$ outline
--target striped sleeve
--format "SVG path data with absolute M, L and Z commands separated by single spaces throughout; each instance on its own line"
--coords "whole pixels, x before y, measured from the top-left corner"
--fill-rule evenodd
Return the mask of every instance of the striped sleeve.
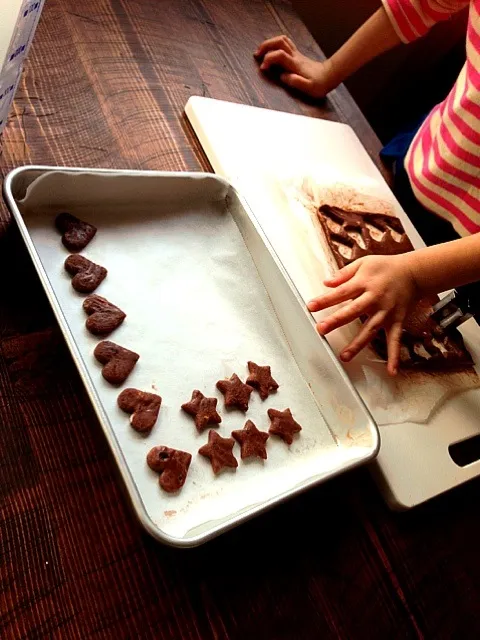
M 447 20 L 452 14 L 457 12 L 469 5 L 469 0 L 382 0 L 385 9 L 397 34 L 403 42 L 407 43 L 413 41 L 426 34 L 429 29 L 436 23 L 443 20 Z

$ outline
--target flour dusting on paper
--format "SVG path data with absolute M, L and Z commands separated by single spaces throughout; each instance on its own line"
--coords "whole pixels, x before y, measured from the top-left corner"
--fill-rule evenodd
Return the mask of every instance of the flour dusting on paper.
M 297 188 L 315 207 L 315 211 L 319 206 L 326 205 L 359 212 L 368 211 L 374 213 L 389 215 L 394 215 L 394 208 L 392 204 L 385 200 L 381 199 L 379 195 L 363 193 L 349 185 L 339 182 L 329 185 L 319 183 L 311 177 L 306 177 L 301 180 L 301 185 L 297 184 Z M 373 189 L 375 188 L 369 180 L 362 186 L 366 189 Z

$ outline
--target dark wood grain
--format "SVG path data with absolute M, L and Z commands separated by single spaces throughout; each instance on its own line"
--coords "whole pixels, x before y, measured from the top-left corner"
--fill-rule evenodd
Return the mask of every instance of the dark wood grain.
M 364 638 L 477 638 L 480 634 L 480 522 L 477 481 L 410 514 L 392 514 L 384 505 L 366 470 L 355 472 L 319 488 L 194 551 L 175 551 L 160 546 L 139 530 L 125 497 L 109 450 L 21 241 L 3 208 L 1 217 L 0 266 L 3 275 L 0 315 L 0 638 L 144 638 L 176 640 Z M 251 53 L 262 39 L 284 31 L 293 37 L 304 51 L 319 57 L 320 51 L 287 2 L 255 0 L 48 0 L 2 145 L 1 172 L 26 163 L 138 169 L 197 170 L 209 167 L 182 114 L 188 96 L 198 94 L 351 123 L 374 159 L 379 143 L 343 87 L 321 106 L 306 105 L 259 75 Z

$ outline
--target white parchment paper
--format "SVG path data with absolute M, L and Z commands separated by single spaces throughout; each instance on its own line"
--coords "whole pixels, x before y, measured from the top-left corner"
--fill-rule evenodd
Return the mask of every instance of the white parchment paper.
M 337 446 L 291 353 L 266 292 L 236 224 L 226 208 L 224 188 L 199 183 L 142 183 L 141 191 L 128 179 L 111 177 L 99 179 L 57 173 L 44 176 L 31 185 L 21 205 L 25 222 L 54 292 L 78 346 L 150 519 L 167 535 L 182 538 L 201 533 L 252 506 L 274 498 L 338 467 L 343 451 Z M 64 209 L 98 226 L 97 235 L 82 254 L 108 269 L 108 276 L 96 292 L 127 312 L 126 322 L 107 339 L 138 352 L 142 357 L 125 385 L 161 394 L 163 401 L 158 423 L 148 437 L 139 436 L 129 425 L 129 417 L 117 408 L 116 400 L 120 390 L 112 387 L 101 377 L 101 368 L 92 355 L 98 340 L 86 331 L 81 296 L 74 291 L 63 266 L 67 253 L 54 226 L 54 217 Z M 290 448 L 273 436 L 268 442 L 268 461 L 240 461 L 238 444 L 233 450 L 239 461 L 238 470 L 214 477 L 209 461 L 195 453 L 207 441 L 207 431 L 199 436 L 192 421 L 179 407 L 190 398 L 193 388 L 219 399 L 218 407 L 223 419 L 218 431 L 224 438 L 251 418 L 260 430 L 268 430 L 267 408 L 290 409 L 303 430 Z M 223 409 L 223 396 L 215 389 L 215 382 L 236 372 L 243 380 L 247 376 L 247 360 L 269 365 L 281 388 L 263 403 L 254 391 L 247 415 Z M 189 451 L 194 455 L 187 481 L 180 494 L 168 495 L 159 488 L 157 474 L 148 469 L 144 458 L 151 447 L 160 444 Z

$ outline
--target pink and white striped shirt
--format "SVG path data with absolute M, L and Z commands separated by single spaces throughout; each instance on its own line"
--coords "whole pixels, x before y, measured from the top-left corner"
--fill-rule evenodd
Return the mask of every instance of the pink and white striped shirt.
M 410 42 L 424 35 L 432 25 L 469 6 L 469 15 L 466 48 L 467 60 L 455 84 L 446 99 L 432 110 L 414 139 L 405 159 L 405 166 L 415 195 L 423 206 L 451 222 L 457 232 L 463 236 L 480 231 L 480 0 L 382 0 L 386 10 L 399 37 L 405 42 Z

